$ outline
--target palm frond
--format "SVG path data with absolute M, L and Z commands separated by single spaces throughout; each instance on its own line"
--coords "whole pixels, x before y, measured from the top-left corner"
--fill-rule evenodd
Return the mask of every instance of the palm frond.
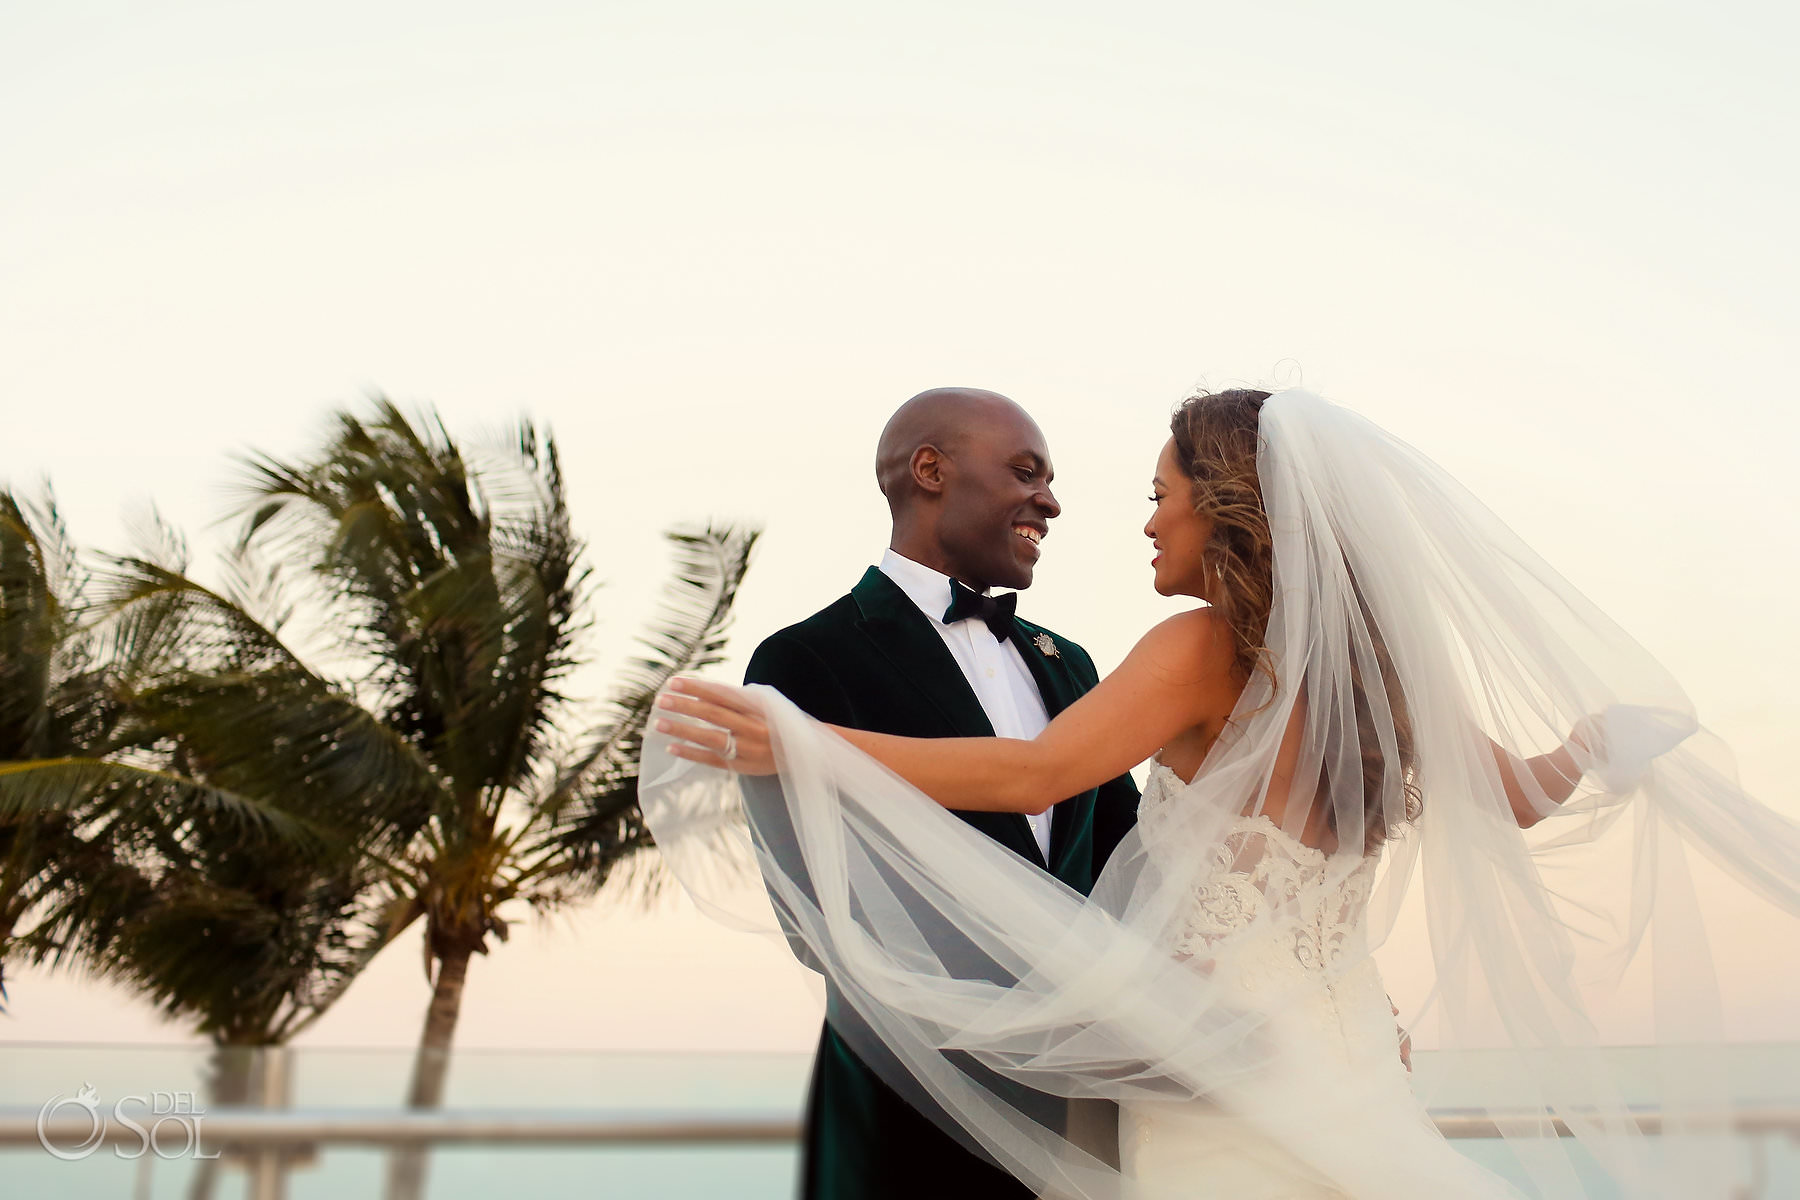
M 392 848 L 405 844 L 436 810 L 443 793 L 442 781 L 419 749 L 349 697 L 301 670 L 270 667 L 259 671 L 171 676 L 133 699 L 133 717 L 147 737 L 171 740 L 189 769 L 209 783 L 241 795 L 265 798 L 281 808 L 338 831 L 357 845 Z
M 571 855 L 578 871 L 597 887 L 614 865 L 651 844 L 637 807 L 637 772 L 644 727 L 657 692 L 675 675 L 702 669 L 721 661 L 734 604 L 760 530 L 711 524 L 698 528 L 676 528 L 665 534 L 675 549 L 676 565 L 655 621 L 640 642 L 646 652 L 628 662 L 621 685 L 609 702 L 609 715 L 578 759 L 567 765 L 542 801 L 548 845 Z
M 83 956 L 100 974 L 127 982 L 171 1013 L 198 1017 L 199 1032 L 228 1040 L 265 1038 L 293 1021 L 333 987 L 341 973 L 355 965 L 352 927 L 366 882 L 352 872 L 319 872 L 301 864 L 278 864 L 251 877 L 225 881 L 209 868 L 174 872 L 160 879 L 148 902 L 115 928 L 105 946 L 89 946 Z
M 212 670 L 253 670 L 264 666 L 313 674 L 277 633 L 242 605 L 162 563 L 140 557 L 111 557 L 96 581 L 97 608 L 106 616 L 111 658 L 123 687 L 129 690 L 175 671 Z
M 416 915 L 403 919 L 394 919 L 394 907 L 398 899 L 391 894 L 377 896 L 365 919 L 361 921 L 362 936 L 347 945 L 338 962 L 317 991 L 308 998 L 304 1011 L 281 1032 L 284 1041 L 296 1036 L 325 1014 L 343 995 L 379 953 L 394 941 L 416 919 Z
M 265 801 L 160 770 L 96 758 L 67 757 L 54 759 L 0 762 L 0 821 L 25 819 L 51 813 L 76 813 L 103 800 L 109 817 L 149 825 L 191 819 L 194 813 L 225 819 L 244 835 L 311 844 L 328 834 L 322 827 Z
M 222 560 L 226 581 L 220 593 L 234 606 L 270 635 L 276 638 L 293 617 L 296 603 L 281 563 L 272 561 L 255 546 L 240 543 L 229 549 Z
M 111 944 L 120 929 L 155 898 L 155 875 L 142 863 L 133 860 L 132 844 L 138 840 L 137 831 L 123 831 L 114 826 L 85 838 L 65 829 L 53 857 L 45 859 L 47 867 L 34 881 L 28 896 L 33 923 L 19 930 L 8 952 L 34 963 L 92 962 Z
M 476 701 L 496 739 L 492 749 L 495 783 L 513 789 L 524 783 L 542 757 L 555 722 L 568 701 L 557 685 L 577 663 L 577 640 L 588 626 L 583 612 L 589 593 L 589 572 L 579 564 L 584 545 L 573 532 L 565 499 L 559 456 L 554 440 L 525 426 L 519 434 L 538 494 L 524 516 L 496 521 L 492 531 L 503 666 L 477 690 Z
M 41 524 L 11 492 L 0 492 L 0 757 L 26 756 L 44 751 L 49 735 L 49 700 L 53 684 L 57 648 L 63 625 L 63 607 L 53 585 L 56 552 L 38 532 Z
M 307 461 L 289 464 L 263 455 L 252 459 L 243 545 L 260 545 L 277 557 L 298 556 L 314 564 L 312 579 L 326 605 L 348 619 L 337 622 L 348 647 L 373 667 L 368 680 L 408 735 L 423 744 L 443 735 L 469 705 L 467 675 L 493 656 L 490 628 L 499 628 L 488 508 L 457 444 L 435 419 L 422 432 L 390 401 L 377 396 L 370 421 L 343 412 L 322 453 Z

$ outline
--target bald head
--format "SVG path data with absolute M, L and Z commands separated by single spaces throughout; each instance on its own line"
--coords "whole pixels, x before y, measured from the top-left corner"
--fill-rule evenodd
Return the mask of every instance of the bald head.
M 1035 423 L 1021 407 L 1003 395 L 979 388 L 948 387 L 925 390 L 905 402 L 889 419 L 878 442 L 876 457 L 876 480 L 891 509 L 896 512 L 915 494 L 912 471 L 914 456 L 919 449 L 929 446 L 950 457 L 961 451 L 977 430 L 1020 423 L 1036 428 Z
M 1049 488 L 1053 473 L 1043 434 L 1029 414 L 1008 398 L 984 389 L 939 387 L 912 397 L 893 414 L 878 441 L 876 475 L 893 517 L 891 548 L 908 558 L 977 588 L 1029 586 L 1048 522 L 1061 511 Z

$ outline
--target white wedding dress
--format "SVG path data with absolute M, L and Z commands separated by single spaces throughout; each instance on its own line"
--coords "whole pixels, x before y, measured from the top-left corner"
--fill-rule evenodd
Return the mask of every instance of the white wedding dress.
M 1383 1081 L 1391 1103 L 1414 1107 L 1386 993 L 1374 960 L 1363 953 L 1363 924 L 1377 861 L 1371 857 L 1345 875 L 1330 871 L 1327 854 L 1293 838 L 1265 816 L 1233 819 L 1223 840 L 1202 850 L 1214 856 L 1216 869 L 1196 891 L 1170 950 L 1177 957 L 1198 959 L 1218 971 L 1214 948 L 1232 938 L 1231 982 L 1248 1005 L 1261 993 L 1280 1000 L 1273 1018 L 1281 1036 L 1369 1082 Z M 1234 1200 L 1341 1200 L 1345 1194 L 1259 1130 L 1203 1101 L 1150 1101 L 1123 1104 L 1119 1119 L 1120 1167 L 1140 1200 L 1219 1197 Z M 1159 809 L 1178 802 L 1188 784 L 1159 760 L 1153 762 L 1140 803 L 1140 820 L 1158 824 Z M 1265 917 L 1281 908 L 1305 912 L 1307 920 L 1277 925 Z M 1178 854 L 1181 847 L 1151 844 L 1152 856 Z M 1335 973 L 1347 956 L 1356 960 L 1346 971 Z

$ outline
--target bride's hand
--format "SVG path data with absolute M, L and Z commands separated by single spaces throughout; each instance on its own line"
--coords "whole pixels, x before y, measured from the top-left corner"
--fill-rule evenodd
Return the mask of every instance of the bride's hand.
M 1604 760 L 1607 756 L 1606 739 L 1605 735 L 1606 721 L 1604 714 L 1594 714 L 1584 717 L 1576 723 L 1565 743 L 1584 753 L 1591 760 Z
M 672 737 L 668 752 L 677 757 L 742 774 L 771 775 L 776 769 L 769 733 L 761 714 L 735 690 L 693 679 L 679 678 L 671 681 L 656 703 L 659 711 L 678 713 L 695 721 L 662 717 L 653 722 L 656 730 Z

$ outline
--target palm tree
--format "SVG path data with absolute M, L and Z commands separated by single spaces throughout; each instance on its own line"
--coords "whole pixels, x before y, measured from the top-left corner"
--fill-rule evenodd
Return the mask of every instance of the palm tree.
M 170 771 L 125 701 L 122 674 L 93 618 L 94 577 L 84 569 L 51 497 L 34 506 L 0 490 L 0 960 L 60 961 L 102 951 L 153 897 L 153 861 L 199 824 L 248 847 L 310 836 L 282 811 L 227 789 L 207 787 Z
M 0 544 L 0 582 L 23 581 L 0 596 L 0 669 L 28 674 L 38 659 L 11 650 L 56 632 L 68 697 L 47 708 L 103 727 L 106 734 L 24 742 L 0 767 L 0 819 L 11 880 L 27 827 L 36 846 L 63 825 L 81 834 L 36 855 L 36 873 L 7 910 L 46 912 L 23 941 L 38 960 L 76 961 L 137 987 L 172 1015 L 190 1018 L 218 1045 L 215 1099 L 237 1102 L 249 1092 L 243 1048 L 281 1043 L 318 1018 L 383 946 L 423 917 L 426 974 L 433 987 L 408 1098 L 416 1106 L 439 1103 L 469 959 L 508 932 L 501 908 L 518 900 L 542 910 L 591 894 L 650 843 L 635 802 L 642 724 L 656 690 L 671 674 L 716 662 L 756 532 L 723 527 L 671 531 L 678 567 L 664 609 L 600 722 L 583 739 L 560 736 L 577 709 L 558 687 L 577 659 L 589 596 L 553 440 L 522 425 L 511 452 L 477 472 L 439 423 L 421 432 L 393 405 L 380 400 L 370 422 L 344 412 L 319 456 L 296 465 L 255 458 L 253 510 L 218 591 L 192 580 L 178 538 L 138 557 L 110 560 L 89 624 L 40 616 L 24 634 L 26 614 L 48 611 L 46 578 L 42 547 L 26 532 Z M 303 657 L 284 630 L 297 610 L 329 638 L 324 653 Z M 396 1193 L 415 1195 L 423 1184 L 423 1157 L 398 1154 L 391 1175 Z M 299 562 L 307 589 L 296 605 L 271 562 Z M 55 562 L 76 563 L 62 538 Z
M 560 688 L 577 659 L 590 589 L 570 524 L 555 441 L 523 424 L 507 457 L 478 472 L 440 423 L 419 428 L 384 399 L 368 422 L 343 412 L 321 454 L 301 463 L 254 459 L 254 500 L 242 545 L 310 565 L 315 602 L 362 673 L 350 684 L 372 720 L 390 731 L 412 767 L 419 824 L 404 852 L 384 859 L 395 894 L 390 932 L 423 919 L 425 971 L 432 987 L 407 1100 L 416 1107 L 440 1104 L 469 961 L 508 936 L 508 906 L 549 909 L 591 894 L 650 843 L 635 802 L 642 723 L 657 689 L 671 674 L 715 663 L 757 533 L 723 526 L 671 532 L 678 567 L 663 611 L 600 723 L 584 740 L 559 737 L 578 709 Z M 423 1186 L 423 1156 L 399 1151 L 390 1164 L 390 1194 L 415 1197 Z
M 282 1043 L 323 1014 L 390 937 L 384 877 L 369 852 L 406 843 L 405 780 L 384 767 L 383 730 L 295 660 L 271 625 L 251 616 L 252 584 L 269 598 L 274 577 L 237 555 L 234 597 L 209 591 L 185 577 L 185 549 L 164 529 L 160 558 L 118 559 L 97 577 L 81 571 L 51 506 L 35 524 L 53 535 L 39 538 L 17 504 L 0 498 L 0 561 L 6 562 L 0 627 L 11 631 L 0 672 L 24 678 L 34 660 L 52 663 L 44 701 L 23 705 L 12 688 L 8 727 L 44 730 L 31 736 L 9 735 L 15 761 L 0 767 L 0 800 L 15 806 L 0 828 L 9 850 L 8 929 L 34 911 L 34 924 L 9 945 L 35 960 L 80 964 L 97 976 L 122 981 L 215 1042 L 209 1093 L 215 1103 L 248 1102 L 259 1050 Z M 245 801 L 284 836 L 245 836 Z M 193 1196 L 210 1195 L 218 1160 L 209 1157 L 195 1177 Z M 35 597 L 39 628 L 57 636 L 21 636 Z M 26 650 L 53 642 L 63 649 L 47 657 Z
M 91 746 L 108 741 L 116 710 L 79 621 L 85 578 L 52 497 L 35 506 L 22 502 L 10 491 L 0 491 L 0 779 L 9 776 L 16 761 L 85 755 Z M 0 807 L 0 967 L 20 950 L 15 935 L 28 914 L 56 890 L 59 869 L 72 863 L 83 847 L 75 831 L 82 823 L 66 812 L 27 807 L 22 801 Z M 0 998 L 4 998 L 4 978 L 0 975 Z

